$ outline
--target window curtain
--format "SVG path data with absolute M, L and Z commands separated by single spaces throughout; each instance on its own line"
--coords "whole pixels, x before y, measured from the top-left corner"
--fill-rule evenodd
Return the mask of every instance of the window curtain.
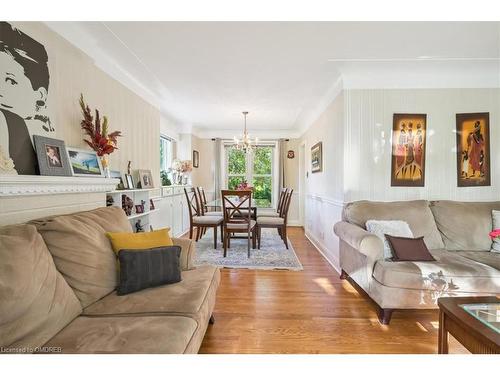
M 214 155 L 215 168 L 214 171 L 214 199 L 220 199 L 220 192 L 223 186 L 222 179 L 222 141 L 219 137 L 214 140 L 214 148 L 215 146 Z
M 276 193 L 276 202 L 278 201 L 281 190 L 286 186 L 286 166 L 285 168 L 286 160 L 286 152 L 287 154 L 286 145 L 286 140 L 281 138 L 278 142 L 278 169 L 279 181 L 278 185 L 279 189 Z

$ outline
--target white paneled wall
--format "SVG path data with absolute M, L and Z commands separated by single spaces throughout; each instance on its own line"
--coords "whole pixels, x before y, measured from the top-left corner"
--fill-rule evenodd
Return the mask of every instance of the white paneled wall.
M 339 271 L 339 248 L 338 239 L 333 232 L 332 225 L 341 220 L 343 203 L 342 201 L 333 200 L 326 197 L 310 194 L 306 196 L 305 209 L 305 231 L 306 235 L 333 267 Z
M 305 163 L 308 176 L 305 181 L 305 189 L 301 194 L 304 198 L 304 225 L 306 234 L 334 268 L 338 269 L 338 241 L 333 232 L 333 224 L 340 220 L 343 203 L 344 155 L 343 151 L 344 127 L 344 97 L 341 92 L 301 138 L 300 142 L 305 148 Z M 313 145 L 322 141 L 323 157 L 323 171 L 318 173 L 311 173 L 310 164 L 310 150 Z
M 350 201 L 364 199 L 388 201 L 389 200 L 425 199 L 434 200 L 441 199 L 464 200 L 500 200 L 500 89 L 435 89 L 375 90 L 344 90 L 346 104 L 346 133 L 344 147 L 345 177 L 345 200 Z M 394 113 L 427 113 L 427 131 L 425 187 L 390 187 L 392 118 Z M 490 112 L 491 166 L 491 187 L 457 187 L 456 166 L 456 127 L 455 114 L 470 112 Z
M 305 199 L 305 230 L 307 235 L 334 267 L 338 268 L 338 240 L 333 232 L 333 224 L 340 220 L 344 203 L 363 199 L 383 201 L 421 199 L 435 200 L 440 199 L 463 200 L 500 200 L 500 89 L 496 88 L 470 89 L 357 89 L 343 90 L 298 141 L 305 145 L 306 158 L 305 162 L 310 177 L 306 180 L 304 193 Z M 427 113 L 426 178 L 424 187 L 390 187 L 392 121 L 394 113 Z M 458 188 L 456 177 L 456 113 L 490 112 L 491 162 L 491 187 Z M 319 141 L 323 142 L 323 173 L 310 174 L 310 147 Z

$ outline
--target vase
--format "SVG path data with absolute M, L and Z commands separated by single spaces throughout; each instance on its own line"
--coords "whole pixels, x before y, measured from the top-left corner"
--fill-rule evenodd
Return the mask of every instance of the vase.
M 110 175 L 109 162 L 106 155 L 104 155 L 100 157 L 102 167 L 104 172 L 104 176 L 107 178 L 110 178 Z

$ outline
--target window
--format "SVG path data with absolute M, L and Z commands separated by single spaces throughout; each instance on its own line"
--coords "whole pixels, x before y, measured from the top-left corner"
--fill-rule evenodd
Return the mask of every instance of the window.
M 162 171 L 166 171 L 171 167 L 173 156 L 173 140 L 164 136 L 160 136 L 160 170 Z
M 228 145 L 225 147 L 226 161 L 226 184 L 229 189 L 234 190 L 242 182 L 246 180 L 254 189 L 254 193 L 253 197 L 256 201 L 259 207 L 272 207 L 274 202 L 273 197 L 274 185 L 275 145 L 258 145 L 254 152 L 246 154 L 245 152 Z

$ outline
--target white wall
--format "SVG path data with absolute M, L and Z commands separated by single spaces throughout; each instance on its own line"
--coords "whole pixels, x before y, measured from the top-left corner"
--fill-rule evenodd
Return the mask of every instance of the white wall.
M 500 88 L 469 89 L 344 89 L 304 134 L 300 140 L 301 144 L 305 144 L 305 156 L 306 170 L 310 171 L 310 147 L 319 141 L 323 141 L 323 172 L 309 175 L 305 185 L 305 230 L 307 235 L 334 267 L 338 268 L 338 240 L 332 230 L 333 224 L 341 219 L 342 206 L 346 202 L 363 199 L 389 201 L 394 200 L 424 199 L 433 200 L 441 199 L 464 200 L 500 200 Z M 426 177 L 424 187 L 391 187 L 391 141 L 393 113 L 427 113 Z M 490 112 L 491 187 L 457 187 L 456 170 L 456 113 Z
M 98 68 L 90 58 L 59 35 L 40 22 L 14 22 L 11 24 L 44 45 L 48 54 L 50 79 L 48 104 L 52 122 L 57 132 L 46 136 L 64 140 L 66 145 L 87 148 L 89 147 L 83 142 L 83 133 L 80 127 L 82 117 L 78 102 L 81 92 L 90 107 L 99 109 L 100 114 L 108 117 L 110 131 L 121 130 L 124 136 L 118 139 L 118 149 L 110 155 L 110 169 L 126 172 L 128 160 L 132 160 L 132 169 L 151 169 L 156 187 L 159 183 L 159 143 L 160 113 L 157 108 L 142 99 Z
M 421 199 L 484 200 L 500 200 L 500 89 L 419 89 L 345 90 L 346 109 L 345 166 L 345 181 L 344 185 L 346 201 L 365 199 L 386 201 L 391 200 Z M 425 181 L 425 187 L 391 187 L 391 139 L 393 113 L 427 113 L 427 133 Z M 457 187 L 456 166 L 456 113 L 490 112 L 491 163 L 491 187 Z
M 343 182 L 344 158 L 343 150 L 344 128 L 344 96 L 341 92 L 312 125 L 300 139 L 300 144 L 305 144 L 305 163 L 308 176 L 305 182 L 305 191 L 301 192 L 305 199 L 305 219 L 304 224 L 306 235 L 318 248 L 332 265 L 337 268 L 339 261 L 338 241 L 332 230 L 332 225 L 340 220 L 344 196 Z M 323 156 L 323 172 L 311 173 L 311 147 L 320 141 L 322 142 Z
M 174 140 L 174 141 L 178 141 L 179 139 L 179 132 L 178 127 L 174 120 L 171 119 L 162 114 L 160 116 L 160 134 L 168 137 Z

